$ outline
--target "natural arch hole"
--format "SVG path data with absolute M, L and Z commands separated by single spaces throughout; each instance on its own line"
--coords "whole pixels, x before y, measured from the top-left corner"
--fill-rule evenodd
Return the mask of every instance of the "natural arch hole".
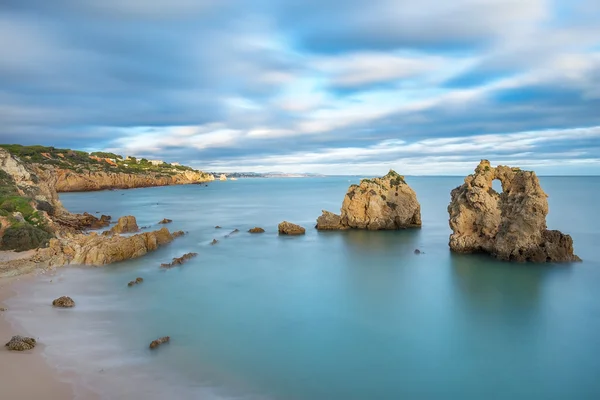
M 497 192 L 498 194 L 502 194 L 503 193 L 501 181 L 497 179 L 494 179 L 492 182 L 492 186 L 493 190 Z

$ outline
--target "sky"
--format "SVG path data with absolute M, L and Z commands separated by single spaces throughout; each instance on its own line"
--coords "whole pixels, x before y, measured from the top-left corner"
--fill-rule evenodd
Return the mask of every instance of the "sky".
M 491 162 L 536 170 L 537 174 L 600 175 L 600 0 L 280 0 L 0 0 L 0 143 L 38 144 L 92 151 L 102 150 L 186 164 L 208 171 L 303 172 L 334 174 L 382 175 L 391 168 L 405 175 L 456 175 L 470 173 L 483 157 Z

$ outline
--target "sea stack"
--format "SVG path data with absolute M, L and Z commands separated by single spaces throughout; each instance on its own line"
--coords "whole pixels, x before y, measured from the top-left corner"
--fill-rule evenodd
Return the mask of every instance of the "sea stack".
M 318 218 L 316 228 L 320 230 L 336 230 L 352 228 L 374 230 L 392 230 L 408 228 L 421 228 L 421 219 L 420 206 L 415 191 L 405 182 L 404 177 L 391 170 L 388 174 L 380 178 L 368 179 L 361 180 L 360 185 L 353 184 L 349 188 L 342 205 L 340 215 L 323 210 L 323 214 Z
M 482 252 L 490 254 L 501 260 L 527 262 L 561 262 L 582 261 L 573 252 L 573 240 L 570 236 L 555 230 L 547 230 L 546 219 L 548 212 L 547 194 L 542 190 L 536 173 L 506 166 L 491 167 L 489 160 L 482 160 L 473 174 L 466 177 L 464 184 L 452 190 L 450 203 L 448 207 L 450 228 L 452 229 L 449 245 L 452 251 L 463 253 L 471 253 Z M 503 193 L 499 194 L 492 187 L 492 182 L 497 179 L 501 182 Z

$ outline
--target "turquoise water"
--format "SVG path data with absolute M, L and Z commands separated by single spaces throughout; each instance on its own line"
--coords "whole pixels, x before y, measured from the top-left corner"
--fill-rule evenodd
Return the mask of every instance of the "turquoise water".
M 416 191 L 422 206 L 423 229 L 383 232 L 318 232 L 312 228 L 322 209 L 338 211 L 349 183 L 358 182 L 357 177 L 299 179 L 244 179 L 210 184 L 60 195 L 69 211 L 137 216 L 139 226 L 153 225 L 165 217 L 174 221 L 168 228 L 189 231 L 188 235 L 144 258 L 101 268 L 64 268 L 54 276 L 42 276 L 32 285 L 23 286 L 9 305 L 11 315 L 45 344 L 48 360 L 62 369 L 80 371 L 86 378 L 84 384 L 102 392 L 108 398 L 220 398 L 312 400 L 351 399 L 600 399 L 600 297 L 597 290 L 600 283 L 600 219 L 595 200 L 600 194 L 600 177 L 545 177 L 541 180 L 550 202 L 549 227 L 571 234 L 583 263 L 568 265 L 534 265 L 501 263 L 485 256 L 450 254 L 447 206 L 450 190 L 463 182 L 461 177 L 407 177 L 407 181 Z M 308 234 L 301 237 L 278 237 L 276 230 L 282 219 L 305 225 Z M 164 271 L 158 265 L 192 250 L 200 254 L 182 267 Z M 78 306 L 72 310 L 55 310 L 47 304 L 62 294 L 73 296 Z M 146 348 L 151 339 L 170 334 L 173 341 L 152 352 Z M 254 225 L 263 227 L 267 233 L 253 236 L 245 232 Z M 146 281 L 131 289 L 125 284 L 139 275 Z M 237 227 L 241 232 L 223 237 Z M 209 243 L 214 237 L 220 242 L 213 247 Z M 413 254 L 417 247 L 425 254 Z

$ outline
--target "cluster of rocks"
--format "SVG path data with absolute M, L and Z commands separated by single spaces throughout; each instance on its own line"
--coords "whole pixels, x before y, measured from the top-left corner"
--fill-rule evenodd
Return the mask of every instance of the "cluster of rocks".
M 190 259 L 197 256 L 199 254 L 192 252 L 188 253 L 187 253 L 180 257 L 173 258 L 171 263 L 166 263 L 160 264 L 161 268 L 171 268 L 175 266 L 181 265 L 188 261 Z
M 128 287 L 131 287 L 137 284 L 139 284 L 143 282 L 143 278 L 139 277 L 135 278 L 137 279 L 131 281 L 128 283 Z

